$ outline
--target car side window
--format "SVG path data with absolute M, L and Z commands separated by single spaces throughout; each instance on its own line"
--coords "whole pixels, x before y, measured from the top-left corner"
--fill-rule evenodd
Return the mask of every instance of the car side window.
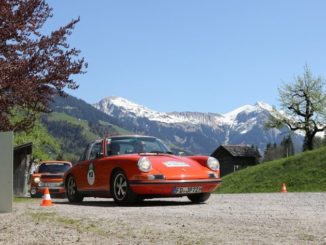
M 98 156 L 102 151 L 102 144 L 101 142 L 98 142 L 94 143 L 90 152 L 89 159 L 90 160 L 96 159 Z
M 107 144 L 108 148 L 107 146 L 108 150 L 108 154 L 109 156 L 112 155 L 119 155 L 120 153 L 120 146 L 119 142 L 111 142 L 108 146 Z
M 83 161 L 87 159 L 88 153 L 90 149 L 91 145 L 92 144 L 88 144 L 84 151 L 83 155 L 80 157 L 79 161 Z

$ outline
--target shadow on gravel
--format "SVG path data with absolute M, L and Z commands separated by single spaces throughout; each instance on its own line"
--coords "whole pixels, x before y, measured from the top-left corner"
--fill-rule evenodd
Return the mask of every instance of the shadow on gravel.
M 206 203 L 196 204 L 195 204 L 189 201 L 181 201 L 161 200 L 144 200 L 146 201 L 139 202 L 132 205 L 125 205 L 122 207 L 146 207 L 167 206 L 184 206 L 199 205 L 203 205 Z M 54 204 L 63 205 L 87 206 L 102 207 L 120 207 L 113 201 L 102 201 L 104 200 L 99 201 L 93 200 L 95 201 L 84 201 L 80 203 L 71 203 L 68 201 L 53 201 Z

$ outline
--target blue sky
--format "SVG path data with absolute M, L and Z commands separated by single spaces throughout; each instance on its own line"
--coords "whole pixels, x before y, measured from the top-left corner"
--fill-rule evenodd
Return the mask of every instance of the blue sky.
M 74 77 L 80 87 L 77 91 L 68 90 L 67 92 L 90 103 L 94 103 L 107 96 L 120 96 L 158 111 L 166 112 L 175 111 L 192 111 L 224 113 L 246 104 L 253 104 L 257 101 L 263 101 L 278 107 L 278 88 L 285 82 L 292 82 L 295 76 L 302 74 L 304 65 L 308 64 L 314 74 L 326 77 L 326 1 L 275 0 L 271 1 L 200 0 L 121 0 L 117 1 L 105 0 L 71 0 L 67 1 L 49 0 L 49 5 L 53 7 L 53 17 L 47 22 L 45 29 L 50 30 L 66 24 L 73 18 L 80 16 L 80 20 L 68 42 L 73 46 L 81 50 L 89 65 L 87 74 Z

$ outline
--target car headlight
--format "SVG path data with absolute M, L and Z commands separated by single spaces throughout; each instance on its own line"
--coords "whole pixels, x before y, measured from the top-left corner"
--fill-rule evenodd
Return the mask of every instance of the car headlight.
M 209 157 L 207 161 L 207 165 L 210 169 L 214 171 L 219 170 L 220 166 L 219 162 L 216 158 L 212 157 Z
M 34 183 L 39 183 L 40 181 L 40 177 L 36 177 L 35 179 L 34 177 Z
M 143 172 L 148 172 L 150 171 L 152 167 L 152 163 L 151 162 L 148 158 L 144 157 L 141 157 L 138 161 L 138 165 L 137 163 L 139 170 L 141 170 Z

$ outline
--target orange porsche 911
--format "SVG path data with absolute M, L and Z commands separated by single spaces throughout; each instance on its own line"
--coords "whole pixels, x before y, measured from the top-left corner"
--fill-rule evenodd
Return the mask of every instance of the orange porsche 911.
M 73 165 L 69 162 L 65 161 L 42 161 L 31 176 L 30 181 L 30 193 L 31 197 L 40 197 L 43 195 L 45 187 L 49 189 L 51 195 L 62 196 L 62 198 L 65 194 L 64 182 L 63 181 L 64 173 Z
M 172 154 L 168 147 L 155 137 L 143 136 L 115 136 L 105 139 L 96 141 L 88 145 L 80 161 L 67 171 L 64 178 L 65 187 L 67 196 L 70 202 L 81 202 L 84 197 L 112 197 L 117 205 L 122 205 L 131 204 L 148 198 L 163 197 L 178 197 L 187 196 L 189 200 L 195 203 L 205 202 L 220 183 L 220 168 L 218 160 L 212 157 L 206 156 L 177 156 Z

